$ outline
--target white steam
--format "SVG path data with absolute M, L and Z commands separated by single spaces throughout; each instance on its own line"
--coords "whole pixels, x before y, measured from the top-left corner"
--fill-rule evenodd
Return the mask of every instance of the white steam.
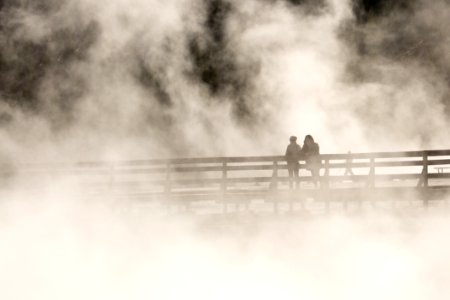
M 5 299 L 124 299 L 181 299 L 246 299 L 251 298 L 276 299 L 445 299 L 449 296 L 448 279 L 449 224 L 446 215 L 410 216 L 373 214 L 350 217 L 318 217 L 305 219 L 298 216 L 289 218 L 245 216 L 221 219 L 180 216 L 161 217 L 146 211 L 119 213 L 98 205 L 79 205 L 68 202 L 58 204 L 53 201 L 52 205 L 10 204 L 1 206 L 2 226 L 0 231 L 1 297 Z
M 392 59 L 384 55 L 382 50 L 399 17 L 390 15 L 381 17 L 379 22 L 357 27 L 350 1 L 330 1 L 314 14 L 282 1 L 225 1 L 228 10 L 223 20 L 221 51 L 213 61 L 223 61 L 224 68 L 218 71 L 220 75 L 235 77 L 235 87 L 244 79 L 243 88 L 234 93 L 225 86 L 219 94 L 212 94 L 205 83 L 195 73 L 195 63 L 188 45 L 195 36 L 201 50 L 214 41 L 207 23 L 207 2 L 174 0 L 170 1 L 68 1 L 62 2 L 44 15 L 26 7 L 15 11 L 8 24 L 16 29 L 11 39 L 44 44 L 56 54 L 63 45 L 72 43 L 83 56 L 64 65 L 47 68 L 39 85 L 39 104 L 45 108 L 38 115 L 2 104 L 2 112 L 12 116 L 12 121 L 1 129 L 8 148 L 15 149 L 15 155 L 26 161 L 38 154 L 44 159 L 67 159 L 227 155 L 261 155 L 282 153 L 288 135 L 314 134 L 324 152 L 382 150 L 402 150 L 418 148 L 446 148 L 448 138 L 446 110 L 449 90 L 445 75 L 417 57 L 405 61 L 402 57 L 409 54 L 409 48 Z M 437 2 L 434 6 L 417 4 L 410 25 L 413 30 L 426 26 L 424 33 L 438 32 L 433 55 L 438 62 L 448 65 L 448 50 L 445 21 L 446 17 L 445 2 Z M 73 40 L 48 39 L 61 28 L 67 33 L 80 31 Z M 251 117 L 236 115 L 236 101 L 243 101 Z M 356 65 L 362 75 L 350 80 L 351 65 Z M 368 50 L 362 55 L 356 51 L 358 43 L 364 43 Z M 150 83 L 139 82 L 141 76 L 149 76 Z M 233 64 L 233 73 L 226 74 L 229 62 Z M 7 54 L 14 55 L 14 47 L 9 45 Z
M 20 58 L 17 44 L 37 44 L 48 56 L 49 64 L 37 64 L 39 82 L 33 91 L 38 108 L 33 110 L 10 94 L 0 94 L 0 163 L 105 159 L 132 159 L 181 156 L 259 155 L 282 154 L 289 136 L 312 134 L 320 144 L 322 152 L 333 152 L 449 148 L 449 88 L 445 70 L 450 65 L 448 28 L 450 18 L 447 1 L 417 1 L 412 14 L 388 14 L 364 25 L 359 24 L 352 10 L 352 1 L 326 1 L 314 13 L 286 1 L 236 0 L 222 1 L 228 8 L 221 27 L 221 37 L 216 39 L 209 28 L 208 1 L 171 0 L 167 1 L 145 0 L 69 0 L 65 1 L 43 1 L 52 9 L 38 10 L 31 1 L 22 1 L 14 9 L 1 12 L 0 55 L 20 66 L 39 53 Z M 252 215 L 222 217 L 163 216 L 140 207 L 119 206 L 107 197 L 96 203 L 80 202 L 79 191 L 58 180 L 34 194 L 16 182 L 12 189 L 1 189 L 0 218 L 0 299 L 9 299 L 297 299 L 447 299 L 450 292 L 448 285 L 449 220 L 445 215 L 419 213 L 414 216 L 377 214 L 352 217 L 263 217 Z M 193 40 L 205 59 L 220 65 L 221 82 L 228 82 L 214 92 L 202 76 L 191 49 Z M 400 42 L 403 35 L 424 40 L 393 54 L 388 41 Z

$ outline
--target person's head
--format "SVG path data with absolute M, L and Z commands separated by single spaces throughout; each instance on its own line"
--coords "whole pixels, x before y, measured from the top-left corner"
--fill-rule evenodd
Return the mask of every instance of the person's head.
M 312 136 L 310 135 L 306 135 L 304 141 L 304 143 L 310 145 L 308 144 L 313 144 L 314 142 L 314 140 Z
M 295 136 L 291 136 L 289 140 L 290 140 L 291 143 L 295 143 L 297 141 L 297 137 Z

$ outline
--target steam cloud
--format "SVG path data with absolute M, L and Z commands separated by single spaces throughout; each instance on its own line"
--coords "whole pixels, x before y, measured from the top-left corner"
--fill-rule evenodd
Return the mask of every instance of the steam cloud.
M 94 158 L 269 154 L 280 153 L 289 134 L 314 134 L 327 152 L 353 150 L 393 150 L 448 147 L 448 65 L 448 2 L 435 0 L 432 5 L 423 1 L 390 2 L 348 1 L 181 1 L 113 1 L 11 1 L 5 0 L 1 2 L 0 52 L 0 80 L 2 153 L 4 157 L 36 158 L 36 152 L 43 158 Z M 243 145 L 237 152 L 235 144 Z
M 125 297 L 129 299 L 246 299 L 251 298 L 276 299 L 446 299 L 449 293 L 448 280 L 448 215 L 434 214 L 416 216 L 376 214 L 352 217 L 306 218 L 279 218 L 265 219 L 249 215 L 231 220 L 171 217 L 162 218 L 148 213 L 114 214 L 100 206 L 78 205 L 67 201 L 60 205 L 44 206 L 17 204 L 2 205 L 2 227 L 0 231 L 1 297 L 7 299 L 121 299 Z M 15 218 L 17 211 L 24 218 Z
M 448 1 L 291 0 L 132 0 L 98 1 L 86 0 L 0 0 L 0 163 L 102 159 L 133 159 L 159 157 L 281 154 L 290 135 L 314 134 L 323 152 L 401 150 L 450 147 L 449 118 L 450 43 L 448 33 L 450 14 Z M 58 181 L 42 195 L 29 195 L 24 189 L 1 190 L 0 217 L 0 297 L 6 299 L 149 299 L 175 299 L 184 298 L 209 299 L 249 298 L 266 299 L 448 299 L 448 221 L 445 215 L 396 216 L 374 215 L 353 218 L 279 219 L 262 220 L 248 215 L 237 221 L 163 217 L 141 210 L 115 214 L 103 203 L 83 204 Z

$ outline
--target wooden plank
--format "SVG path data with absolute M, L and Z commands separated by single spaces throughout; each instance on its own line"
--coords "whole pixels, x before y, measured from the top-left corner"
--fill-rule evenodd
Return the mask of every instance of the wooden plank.
M 164 166 L 170 163 L 171 165 L 194 164 L 221 163 L 225 162 L 230 163 L 248 163 L 255 162 L 259 163 L 264 162 L 285 162 L 285 156 L 255 156 L 253 157 L 216 157 L 194 158 L 153 159 L 147 160 L 109 161 L 99 161 L 68 163 L 47 163 L 19 164 L 15 165 L 18 169 L 31 168 L 41 168 L 45 169 L 52 168 L 59 169 L 82 168 L 88 168 L 109 167 L 113 164 L 115 167 L 134 166 Z M 430 150 L 426 151 L 414 151 L 392 152 L 359 153 L 343 154 L 322 154 L 321 158 L 325 160 L 340 160 L 363 159 L 370 159 L 371 157 L 380 158 L 393 158 L 422 157 L 425 152 L 429 157 L 442 156 L 450 156 L 450 150 Z

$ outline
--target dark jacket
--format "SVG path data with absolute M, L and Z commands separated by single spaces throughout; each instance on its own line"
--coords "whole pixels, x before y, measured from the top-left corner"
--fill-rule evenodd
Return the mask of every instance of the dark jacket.
M 298 161 L 300 158 L 302 149 L 301 148 L 297 143 L 292 143 L 287 146 L 287 147 L 285 155 L 286 159 L 288 165 L 298 165 Z
M 321 164 L 321 160 L 319 156 L 319 147 L 318 143 L 314 143 L 311 145 L 304 144 L 302 150 L 302 154 L 304 158 L 307 165 L 319 165 Z

